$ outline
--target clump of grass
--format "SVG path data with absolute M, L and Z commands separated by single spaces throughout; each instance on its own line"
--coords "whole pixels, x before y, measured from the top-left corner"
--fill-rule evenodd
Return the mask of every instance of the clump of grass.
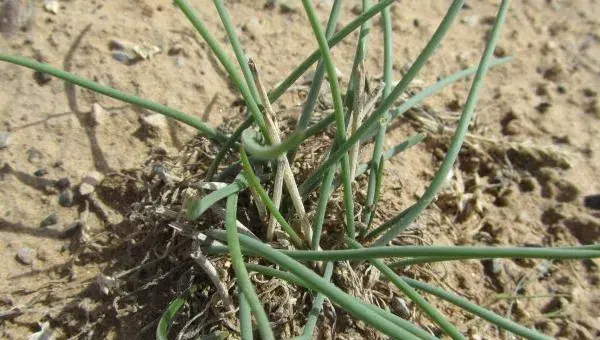
M 292 286 L 302 287 L 316 293 L 300 339 L 311 339 L 325 300 L 385 335 L 405 339 L 435 339 L 431 332 L 386 310 L 350 294 L 330 281 L 335 267 L 342 261 L 369 262 L 389 281 L 453 339 L 466 338 L 462 331 L 422 296 L 422 292 L 438 297 L 517 335 L 534 339 L 550 338 L 533 329 L 525 327 L 443 289 L 399 275 L 397 268 L 421 263 L 502 257 L 560 259 L 580 259 L 600 257 L 600 249 L 596 246 L 557 248 L 426 246 L 388 246 L 436 197 L 456 160 L 467 133 L 484 77 L 489 68 L 508 60 L 492 58 L 509 5 L 509 0 L 502 1 L 479 65 L 443 79 L 395 107 L 400 97 L 437 49 L 460 11 L 464 1 L 454 0 L 431 39 L 398 84 L 393 88 L 392 62 L 393 58 L 391 20 L 389 10 L 392 0 L 383 0 L 372 6 L 364 0 L 362 14 L 338 32 L 334 32 L 342 1 L 334 1 L 325 32 L 318 20 L 311 0 L 302 0 L 319 48 L 274 89 L 267 95 L 256 69 L 244 52 L 223 1 L 214 0 L 243 76 L 186 0 L 174 0 L 205 40 L 223 65 L 245 100 L 249 115 L 233 134 L 227 136 L 195 117 L 166 106 L 109 88 L 41 63 L 17 56 L 0 54 L 0 59 L 50 74 L 70 82 L 165 115 L 194 127 L 217 145 L 219 150 L 205 173 L 206 188 L 215 189 L 212 193 L 189 201 L 184 209 L 187 213 L 187 232 L 183 236 L 196 235 L 194 246 L 206 254 L 229 256 L 235 274 L 239 311 L 239 329 L 242 339 L 253 339 L 255 324 L 262 339 L 275 339 L 275 333 L 249 273 L 256 272 L 268 277 L 277 277 Z M 383 162 L 424 139 L 423 133 L 414 136 L 387 151 L 383 150 L 388 122 L 398 118 L 425 98 L 460 79 L 475 74 L 472 85 L 446 156 L 428 188 L 417 202 L 388 221 L 374 227 L 373 220 L 384 175 Z M 384 37 L 384 78 L 383 97 L 364 120 L 356 119 L 349 129 L 351 115 L 360 115 L 365 96 L 361 72 L 371 26 L 370 19 L 379 12 L 383 14 Z M 316 72 L 302 114 L 293 133 L 283 140 L 270 104 L 276 100 L 317 60 Z M 291 168 L 297 152 L 301 152 L 303 143 L 308 143 L 331 126 L 335 131 L 335 139 L 320 165 L 298 187 Z M 344 96 L 329 49 L 360 26 L 360 33 L 352 73 Z M 345 242 L 334 242 L 339 249 L 328 249 L 321 238 L 332 194 L 341 184 L 344 220 L 333 221 L 344 225 Z M 252 234 L 240 221 L 240 211 L 253 205 L 266 207 L 269 227 L 266 233 Z M 333 98 L 333 114 L 309 125 L 326 73 Z M 226 199 L 223 230 L 216 227 L 198 230 L 193 222 L 204 218 L 208 209 L 219 207 L 219 202 Z M 158 324 L 157 337 L 165 340 L 175 316 L 186 303 L 186 299 L 179 297 L 171 303 Z M 367 194 L 362 215 L 356 221 L 355 210 L 357 204 L 352 181 L 367 170 L 369 174 Z M 370 143 L 374 136 L 374 150 L 368 164 L 356 165 L 357 143 Z M 304 207 L 317 187 L 321 187 L 315 211 L 307 212 Z M 233 168 L 239 170 L 232 183 L 212 183 L 214 177 L 226 178 Z M 238 202 L 246 189 L 253 191 L 255 201 Z M 238 160 L 224 170 L 221 163 L 229 153 Z M 279 211 L 284 202 L 291 202 L 295 213 Z M 270 162 L 274 173 L 262 177 L 255 169 L 268 169 Z M 277 267 L 251 263 L 257 257 Z M 282 231 L 273 231 L 278 224 Z

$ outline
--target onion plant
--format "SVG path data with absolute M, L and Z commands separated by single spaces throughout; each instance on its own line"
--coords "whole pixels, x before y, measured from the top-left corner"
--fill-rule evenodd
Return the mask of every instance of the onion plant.
M 221 163 L 229 153 L 237 157 L 240 171 L 232 182 L 204 197 L 189 202 L 186 213 L 189 221 L 199 220 L 208 209 L 226 199 L 225 230 L 216 227 L 203 232 L 215 241 L 202 245 L 205 254 L 229 254 L 236 277 L 239 312 L 240 331 L 242 339 L 252 339 L 256 329 L 262 339 L 273 339 L 275 334 L 248 272 L 254 272 L 277 278 L 316 293 L 300 339 L 311 339 L 325 300 L 385 335 L 405 339 L 436 339 L 433 333 L 389 311 L 370 304 L 346 292 L 331 281 L 334 268 L 342 261 L 369 262 L 408 299 L 453 339 L 465 339 L 464 333 L 420 294 L 425 293 L 451 303 L 503 329 L 525 338 L 542 339 L 550 338 L 534 329 L 527 328 L 441 288 L 402 276 L 397 269 L 420 263 L 497 258 L 580 259 L 600 257 L 598 246 L 540 248 L 440 246 L 390 246 L 390 241 L 398 237 L 435 198 L 456 161 L 469 127 L 485 75 L 489 68 L 502 64 L 509 59 L 495 59 L 493 55 L 509 5 L 509 0 L 502 0 L 479 64 L 442 79 L 403 102 L 399 98 L 437 50 L 462 8 L 464 0 L 454 0 L 429 41 L 408 70 L 394 87 L 392 17 L 389 9 L 394 0 L 382 0 L 372 6 L 370 1 L 362 0 L 362 13 L 339 31 L 335 30 L 343 1 L 334 0 L 326 29 L 322 28 L 311 0 L 301 0 L 318 48 L 270 92 L 263 91 L 255 66 L 250 64 L 224 2 L 220 0 L 214 2 L 236 58 L 237 66 L 228 56 L 225 49 L 205 25 L 201 16 L 186 0 L 174 0 L 176 4 L 207 43 L 245 100 L 248 116 L 232 135 L 226 135 L 194 116 L 160 104 L 128 94 L 42 63 L 19 56 L 0 54 L 0 60 L 28 67 L 100 93 L 165 115 L 195 128 L 220 148 L 204 177 L 207 182 L 224 171 Z M 378 199 L 385 174 L 382 170 L 385 161 L 425 138 L 423 134 L 416 135 L 388 150 L 384 150 L 388 124 L 443 87 L 474 74 L 461 117 L 445 158 L 425 192 L 415 203 L 386 222 L 374 225 Z M 319 187 L 320 193 L 308 230 L 293 223 L 294 212 L 280 211 L 279 196 L 273 200 L 269 193 L 273 176 L 260 177 L 254 172 L 257 165 L 272 162 L 277 169 L 283 158 L 292 165 L 296 154 L 304 142 L 317 137 L 328 128 L 335 129 L 335 140 L 314 172 L 295 190 L 294 174 L 286 181 L 287 199 L 298 200 L 300 205 Z M 360 68 L 368 49 L 367 36 L 374 42 L 370 19 L 382 12 L 384 57 L 383 80 L 383 96 L 369 116 L 354 128 L 349 129 L 349 117 L 360 110 L 355 99 L 361 95 Z M 275 101 L 317 61 L 316 72 L 295 131 L 285 138 L 279 138 L 271 126 L 270 103 Z M 238 201 L 247 188 L 255 194 L 256 203 L 263 205 L 282 230 L 278 237 L 288 239 L 291 249 L 278 248 L 263 235 L 252 237 L 238 231 Z M 326 214 L 332 194 L 341 184 L 342 190 L 346 249 L 322 249 L 321 239 Z M 337 79 L 336 68 L 330 49 L 360 27 L 360 33 L 348 87 L 344 90 Z M 333 114 L 310 124 L 322 83 L 330 87 L 333 101 Z M 157 337 L 165 340 L 175 314 L 185 305 L 185 299 L 176 298 L 158 323 Z M 368 171 L 368 188 L 362 216 L 355 216 L 356 200 L 353 179 Z M 374 150 L 367 164 L 351 164 L 348 153 L 362 143 L 372 143 Z M 272 266 L 249 263 L 248 258 L 259 258 Z

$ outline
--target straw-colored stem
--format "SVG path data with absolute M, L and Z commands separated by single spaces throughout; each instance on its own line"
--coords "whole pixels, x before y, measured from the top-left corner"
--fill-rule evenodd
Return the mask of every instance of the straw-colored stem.
M 290 196 L 291 200 L 301 225 L 301 231 L 308 245 L 312 240 L 312 230 L 307 218 L 305 209 L 295 180 L 294 175 L 285 153 L 278 157 L 278 163 L 282 164 L 283 178 Z M 275 116 L 269 101 L 258 70 L 254 62 L 250 59 L 249 66 L 258 89 L 259 95 L 265 104 L 265 120 L 267 124 L 267 130 L 270 136 L 275 143 L 281 143 L 280 133 L 281 133 L 275 121 Z

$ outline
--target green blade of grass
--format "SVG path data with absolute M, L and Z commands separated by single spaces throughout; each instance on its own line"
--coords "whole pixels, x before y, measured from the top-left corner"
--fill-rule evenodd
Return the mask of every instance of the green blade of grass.
M 455 305 L 468 311 L 502 328 L 527 339 L 544 340 L 549 340 L 553 338 L 540 333 L 532 329 L 530 329 L 497 314 L 489 310 L 472 303 L 464 298 L 444 290 L 416 280 L 405 277 L 402 278 L 413 287 L 439 297 L 450 302 Z
M 414 335 L 391 321 L 379 316 L 365 308 L 365 304 L 333 285 L 313 271 L 277 250 L 259 241 L 254 240 L 244 235 L 239 235 L 239 240 L 243 248 L 278 265 L 287 270 L 305 282 L 309 289 L 322 293 L 326 296 L 333 302 L 343 308 L 356 318 L 365 322 L 384 333 L 395 338 L 410 339 L 417 339 Z M 225 240 L 226 236 L 223 231 L 217 230 L 212 230 L 208 234 L 218 240 Z
M 459 257 L 466 259 L 491 258 L 521 258 L 554 259 L 587 259 L 600 257 L 600 250 L 585 247 L 545 248 L 521 247 L 488 247 L 466 246 L 381 246 L 361 249 L 323 250 L 319 251 L 305 250 L 279 250 L 286 255 L 298 261 L 325 261 L 366 260 L 376 258 L 419 257 L 435 257 L 452 259 Z M 207 253 L 222 253 L 225 249 L 213 246 L 207 248 Z
M 313 339 L 313 334 L 320 314 L 322 310 L 323 304 L 325 299 L 325 295 L 319 292 L 318 292 L 313 300 L 312 307 L 309 313 L 302 335 L 306 340 Z M 325 268 L 325 271 L 323 275 L 324 279 L 329 282 L 331 278 L 333 272 L 334 264 L 333 262 L 328 262 Z
M 281 143 L 269 145 L 268 146 L 260 145 L 256 140 L 257 135 L 255 131 L 251 129 L 248 129 L 242 132 L 242 139 L 244 147 L 250 154 L 258 159 L 266 160 L 277 159 L 279 156 L 297 146 L 303 141 L 305 140 L 306 136 L 304 131 L 295 132 Z
M 371 28 L 371 20 L 367 20 L 361 24 L 358 41 L 354 57 L 352 69 L 345 98 L 345 106 L 348 110 L 348 114 L 355 111 L 353 106 L 355 95 L 358 90 L 355 87 L 357 83 L 357 73 L 359 65 L 363 62 L 366 56 L 368 39 Z M 371 5 L 369 0 L 362 0 L 362 15 L 368 10 Z M 386 7 L 382 12 L 384 11 L 389 8 Z
M 328 169 L 334 164 L 344 157 L 349 148 L 364 137 L 372 129 L 382 116 L 393 104 L 396 100 L 405 90 L 426 62 L 433 54 L 439 45 L 442 39 L 448 31 L 461 8 L 464 0 L 454 0 L 442 21 L 430 40 L 400 82 L 384 100 L 381 104 L 375 111 L 360 127 L 349 139 L 339 146 L 321 166 L 300 187 L 300 193 L 306 193 L 306 188 L 312 185 L 308 180 L 317 181 L 324 173 Z
M 419 327 L 406 320 L 405 320 L 390 312 L 379 308 L 371 304 L 363 303 L 363 306 L 371 312 L 376 314 L 396 324 L 422 339 L 433 340 L 439 339 Z M 247 263 L 246 265 L 248 270 L 257 272 L 271 277 L 275 277 L 305 288 L 310 289 L 308 284 L 303 280 L 291 273 L 260 265 Z M 301 339 L 307 340 L 312 339 L 302 336 Z
M 333 100 L 337 132 L 336 135 L 336 144 L 341 144 L 346 141 L 345 130 L 346 129 L 345 122 L 343 105 L 337 77 L 336 69 L 330 53 L 325 35 L 318 20 L 314 6 L 310 0 L 302 0 L 302 2 L 312 27 L 314 35 L 316 36 L 329 79 Z M 346 217 L 346 227 L 347 233 L 351 238 L 355 238 L 354 211 L 354 201 L 352 189 L 352 180 L 350 177 L 350 166 L 347 154 L 343 153 L 341 160 L 344 208 Z M 330 167 L 337 163 L 333 162 Z
M 190 200 L 187 205 L 187 209 L 186 214 L 188 220 L 193 221 L 197 220 L 202 214 L 216 203 L 221 200 L 229 196 L 239 192 L 247 188 L 247 184 L 242 176 L 238 176 L 234 181 L 234 182 L 221 189 L 212 192 L 206 196 L 201 199 L 195 200 Z
M 384 9 L 396 1 L 397 0 L 382 0 L 345 26 L 330 39 L 327 42 L 329 47 L 332 48 L 365 22 Z M 269 94 L 270 101 L 273 102 L 276 100 L 298 79 L 321 57 L 321 50 L 317 49 L 308 57 L 284 80 L 273 90 Z
M 398 223 L 390 227 L 388 231 L 375 242 L 375 245 L 383 245 L 388 243 L 393 239 L 413 221 L 433 200 L 443 185 L 457 158 L 470 124 L 481 87 L 496 45 L 499 38 L 502 25 L 504 22 L 510 1 L 503 0 L 497 15 L 495 23 L 491 31 L 490 36 L 471 87 L 465 106 L 446 156 L 430 185 L 422 196 L 412 208 L 402 217 Z
M 269 137 L 262 114 L 248 87 L 237 72 L 232 62 L 223 49 L 217 40 L 208 30 L 193 8 L 189 4 L 186 0 L 174 0 L 184 14 L 202 37 L 207 43 L 217 58 L 219 60 L 226 70 L 231 79 L 242 95 L 252 115 L 262 134 L 271 145 L 272 142 Z
M 418 293 L 380 259 L 371 259 L 370 262 L 410 299 L 416 304 L 449 335 L 454 339 L 466 339 L 436 308 L 431 305 Z M 347 238 L 347 240 L 352 247 L 359 250 L 364 249 L 361 244 L 351 239 Z
M 466 260 L 477 259 L 489 259 L 492 257 L 477 256 L 472 255 L 468 256 L 456 256 L 450 257 L 428 256 L 413 258 L 409 258 L 397 261 L 390 264 L 389 266 L 393 268 L 419 264 L 439 262 L 454 261 Z M 600 245 L 586 245 L 588 246 L 566 247 L 560 247 L 563 249 L 571 249 L 576 251 L 581 250 L 600 250 Z
M 41 72 L 49 74 L 66 81 L 116 99 L 159 113 L 188 125 L 207 135 L 211 139 L 215 140 L 222 143 L 228 140 L 226 136 L 197 117 L 187 114 L 167 106 L 129 94 L 107 86 L 101 85 L 93 81 L 56 68 L 48 64 L 35 61 L 24 57 L 0 53 L 0 61 L 4 61 L 26 67 Z
M 235 27 L 232 23 L 230 16 L 222 0 L 213 0 L 215 6 L 223 24 L 237 60 L 242 72 L 251 95 L 257 104 L 261 102 L 255 82 L 248 66 L 248 59 L 245 54 L 241 44 L 236 33 Z
M 254 172 L 247 156 L 242 146 L 240 153 L 244 172 L 244 176 L 250 186 L 254 188 L 269 211 L 276 219 L 283 229 L 288 235 L 293 244 L 298 248 L 304 248 L 304 244 L 302 240 L 277 209 L 273 201 L 270 199 L 268 194 L 259 181 Z
M 156 331 L 156 338 L 159 340 L 168 340 L 168 334 L 174 318 L 179 311 L 185 304 L 186 300 L 182 298 L 176 298 L 170 303 L 168 307 L 163 313 L 159 321 Z
M 337 170 L 337 166 L 332 166 L 325 174 L 321 186 L 321 193 L 319 196 L 317 208 L 313 224 L 313 238 L 311 244 L 312 250 L 317 250 L 319 246 L 323 223 L 324 223 L 327 206 L 330 199 L 330 193 Z M 363 61 L 366 54 L 366 44 L 368 35 L 370 31 L 370 20 L 367 20 L 361 25 L 355 58 L 346 96 L 346 107 L 348 107 L 348 111 L 345 115 L 349 115 L 353 108 L 347 103 L 352 103 L 355 90 L 350 86 L 356 82 L 357 69 L 359 65 Z M 368 0 L 362 0 L 363 14 L 370 5 Z M 338 140 L 332 147 L 332 151 L 336 147 L 339 142 Z M 354 179 L 349 178 L 350 182 Z
M 239 304 L 240 304 L 239 308 L 240 330 L 240 336 L 242 340 L 253 340 L 253 332 L 252 323 L 251 310 L 248 302 L 244 294 L 241 292 L 238 294 L 239 298 Z
M 390 111 L 390 119 L 394 119 L 399 117 L 413 107 L 419 104 L 427 98 L 435 94 L 445 87 L 469 76 L 475 73 L 478 67 L 476 66 L 455 73 L 442 79 L 434 84 L 426 88 L 400 105 L 397 109 Z M 290 151 L 291 149 L 295 148 L 307 138 L 311 137 L 323 131 L 327 126 L 335 121 L 333 114 L 324 118 L 304 131 L 304 137 L 300 138 L 298 135 L 294 134 L 287 139 L 293 138 L 293 141 L 284 140 L 281 144 L 286 147 L 279 146 L 279 149 L 275 149 L 255 143 L 256 153 L 262 153 L 266 159 L 274 159 L 281 153 Z M 314 173 L 299 188 L 302 195 L 305 195 L 313 189 L 320 178 L 318 173 Z M 513 57 L 504 57 L 506 58 L 496 59 L 490 62 L 490 67 L 501 65 L 510 61 Z M 373 134 L 368 134 L 362 140 L 366 140 L 373 137 Z M 254 135 L 249 133 L 248 137 L 254 137 Z
M 383 167 L 380 162 L 382 155 L 386 135 L 387 123 L 391 119 L 388 111 L 380 121 L 375 139 L 371 161 L 372 165 L 372 169 L 370 172 L 365 203 L 366 211 L 363 217 L 363 223 L 367 224 L 362 234 L 368 230 L 372 222 L 378 199 L 378 195 L 377 184 L 382 182 L 383 172 L 380 171 Z M 384 58 L 383 75 L 384 87 L 382 97 L 388 96 L 391 91 L 393 79 L 393 43 L 392 39 L 393 35 L 391 18 L 389 8 L 382 10 L 382 16 L 384 39 Z
M 332 168 L 327 171 L 323 179 L 321 186 L 321 193 L 319 196 L 316 210 L 313 222 L 313 232 L 311 244 L 311 250 L 318 250 L 320 246 L 320 241 L 322 233 L 322 229 L 328 205 L 331 197 L 330 194 L 332 191 L 332 186 L 337 170 L 337 166 L 332 166 Z
M 307 128 L 315 108 L 325 73 L 325 66 L 322 60 L 317 64 L 310 89 L 303 107 L 302 112 L 297 124 L 296 131 L 301 131 Z M 342 3 L 342 0 L 335 0 L 332 7 L 329 17 L 326 29 L 326 35 L 328 39 L 333 35 L 339 16 Z M 295 151 L 290 149 L 290 164 L 294 158 L 291 155 Z
M 398 118 L 410 109 L 418 105 L 427 98 L 435 94 L 445 87 L 450 85 L 475 73 L 478 67 L 476 66 L 455 73 L 438 81 L 434 84 L 426 88 L 400 105 L 400 107 L 389 112 L 390 116 L 390 120 Z M 334 121 L 335 117 L 331 114 L 323 118 L 306 130 L 306 138 L 311 137 L 321 132 Z M 498 66 L 512 60 L 512 56 L 499 59 L 495 59 L 490 62 L 490 67 Z M 374 136 L 371 129 L 362 140 L 366 141 Z
M 370 203 L 371 205 L 366 207 L 368 214 L 368 220 L 366 221 L 366 225 L 364 229 L 362 229 L 361 238 L 364 236 L 372 224 L 377 210 L 377 205 L 381 191 L 382 184 L 384 176 L 385 162 L 384 155 L 381 155 L 379 161 L 375 164 L 371 163 L 371 173 L 374 174 L 375 181 L 374 188 L 374 197 L 373 202 L 368 201 L 365 203 Z
M 248 303 L 257 320 L 258 326 L 262 339 L 275 339 L 267 316 L 262 306 L 248 275 L 244 262 L 239 241 L 240 236 L 237 231 L 236 220 L 237 222 L 237 209 L 238 193 L 228 196 L 226 207 L 226 237 L 232 264 L 234 269 L 240 290 Z

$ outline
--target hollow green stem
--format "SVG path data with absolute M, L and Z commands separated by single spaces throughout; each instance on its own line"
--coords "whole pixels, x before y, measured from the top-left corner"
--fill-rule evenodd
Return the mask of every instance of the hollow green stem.
M 567 259 L 587 259 L 600 257 L 600 250 L 583 246 L 579 247 L 560 247 L 544 248 L 522 247 L 488 247 L 466 246 L 381 246 L 361 249 L 325 250 L 320 251 L 304 250 L 279 250 L 295 260 L 304 261 L 323 261 L 366 260 L 374 258 L 419 257 L 444 257 L 450 259 L 461 257 L 465 259 L 474 258 L 522 258 Z M 212 246 L 207 248 L 207 252 L 214 253 L 224 252 L 223 248 Z
M 213 0 L 216 8 L 223 24 L 237 60 L 242 72 L 247 85 L 254 100 L 257 104 L 261 102 L 255 82 L 248 66 L 248 59 L 245 54 L 237 35 L 235 27 L 232 23 L 230 16 L 222 0 Z
M 346 129 L 345 122 L 343 105 L 337 77 L 337 72 L 330 53 L 326 38 L 318 19 L 312 1 L 308 0 L 303 0 L 302 2 L 316 37 L 317 38 L 329 79 L 333 99 L 337 133 L 336 136 L 336 143 L 341 144 L 346 141 L 345 130 Z M 342 180 L 344 191 L 344 204 L 346 219 L 346 225 L 347 233 L 350 238 L 355 238 L 354 211 L 354 200 L 352 190 L 352 180 L 350 177 L 350 166 L 347 154 L 345 152 L 341 157 Z M 335 161 L 330 165 L 335 165 Z
M 229 252 L 240 290 L 247 300 L 249 305 L 257 320 L 262 339 L 275 339 L 269 323 L 268 318 L 262 306 L 248 275 L 244 262 L 239 241 L 239 236 L 236 225 L 237 215 L 237 208 L 238 194 L 233 194 L 227 198 L 226 217 L 226 236 Z
M 378 170 L 383 166 L 380 162 L 385 142 L 387 124 L 390 119 L 389 112 L 386 112 L 380 121 L 375 139 L 374 147 L 371 161 L 372 167 L 369 175 L 369 179 L 365 204 L 366 211 L 363 217 L 363 222 L 366 226 L 363 232 L 368 230 L 372 222 L 372 219 L 375 212 L 378 200 L 378 196 L 377 183 L 381 184 L 383 177 L 383 172 Z M 392 35 L 393 37 L 391 18 L 389 8 L 385 8 L 382 12 L 384 39 L 384 63 L 383 78 L 384 84 L 383 97 L 388 96 L 392 89 L 393 75 L 393 48 Z
M 195 128 L 212 139 L 222 143 L 227 140 L 227 136 L 217 130 L 197 117 L 187 114 L 167 106 L 131 95 L 110 87 L 102 85 L 90 80 L 62 70 L 55 68 L 48 64 L 35 61 L 24 57 L 0 53 L 0 61 L 4 61 L 29 68 L 38 71 L 52 75 L 56 77 L 74 84 L 108 96 L 164 115 Z
M 217 58 L 224 67 L 231 79 L 242 95 L 252 115 L 262 134 L 271 145 L 272 142 L 269 137 L 262 114 L 248 87 L 244 82 L 236 70 L 232 62 L 222 47 L 217 40 L 208 30 L 193 8 L 189 4 L 186 0 L 173 0 L 180 8 L 184 14 L 202 37 L 207 43 Z M 241 47 L 239 46 L 241 52 Z
M 410 339 L 417 339 L 414 335 L 390 320 L 383 318 L 364 307 L 365 304 L 333 285 L 313 271 L 277 250 L 259 241 L 254 240 L 244 235 L 239 235 L 239 239 L 242 247 L 255 254 L 277 264 L 286 270 L 290 272 L 306 283 L 308 288 L 315 291 L 320 292 L 326 296 L 334 303 L 338 305 L 356 318 L 365 322 L 384 333 L 395 338 Z M 224 240 L 226 235 L 221 230 L 214 230 L 207 233 L 211 236 L 219 240 Z
M 365 22 L 387 7 L 394 3 L 397 0 L 382 0 L 372 7 L 367 11 L 356 18 L 337 32 L 334 36 L 327 41 L 329 47 L 332 48 Z M 308 57 L 284 80 L 273 90 L 269 94 L 270 101 L 273 102 L 276 100 L 320 58 L 322 53 L 321 49 L 317 49 Z
M 240 151 L 242 163 L 244 170 L 244 176 L 251 187 L 256 191 L 267 208 L 288 235 L 294 245 L 298 248 L 304 248 L 304 244 L 302 240 L 277 209 L 273 201 L 270 199 L 268 194 L 260 183 L 253 170 L 245 151 L 244 151 L 243 146 Z
M 242 340 L 253 340 L 253 331 L 252 324 L 251 311 L 248 300 L 242 292 L 238 293 L 239 299 L 239 304 L 240 304 L 239 308 L 240 330 L 240 335 Z
M 457 158 L 468 130 L 481 87 L 483 83 L 483 78 L 488 69 L 488 65 L 493 56 L 494 49 L 500 36 L 500 32 L 509 6 L 509 1 L 503 0 L 497 15 L 495 23 L 491 31 L 489 40 L 487 44 L 471 87 L 465 106 L 446 156 L 430 185 L 422 196 L 410 210 L 401 218 L 399 222 L 393 226 L 381 237 L 375 243 L 375 245 L 383 245 L 388 243 L 393 239 L 413 221 L 433 200 L 443 185 Z
M 309 313 L 306 324 L 303 331 L 302 336 L 306 339 L 313 339 L 313 335 L 315 327 L 317 323 L 318 318 L 322 310 L 322 307 L 325 299 L 325 295 L 319 292 L 316 295 L 313 301 L 312 307 Z M 325 280 L 330 281 L 333 272 L 334 264 L 333 262 L 328 262 L 325 268 L 325 273 L 324 271 L 323 277 Z
M 417 292 L 380 259 L 371 259 L 370 262 L 408 297 L 417 305 L 449 335 L 454 339 L 466 339 L 438 310 L 431 305 Z M 347 238 L 347 240 L 352 247 L 359 250 L 364 249 L 361 244 L 351 239 Z
M 489 310 L 472 303 L 464 298 L 444 290 L 416 280 L 405 277 L 402 278 L 413 287 L 439 297 L 484 319 L 494 324 L 515 334 L 523 337 L 527 339 L 544 340 L 549 340 L 553 338 L 540 333 L 532 329 L 530 329 L 497 314 Z
M 404 319 L 403 319 L 388 311 L 379 308 L 371 304 L 363 303 L 364 308 L 368 309 L 372 313 L 374 313 L 396 324 L 422 339 L 433 340 L 439 339 L 435 337 L 421 328 Z M 292 273 L 275 269 L 274 268 L 260 265 L 247 263 L 246 265 L 248 270 L 257 272 L 271 277 L 275 277 L 305 288 L 310 289 L 308 284 L 303 280 L 299 278 Z M 301 339 L 309 340 L 310 338 L 301 337 Z
M 234 194 L 238 193 L 243 190 L 247 188 L 247 184 L 242 176 L 238 176 L 234 181 L 234 182 L 221 189 L 212 192 L 206 196 L 201 199 L 195 200 L 190 200 L 187 205 L 187 211 L 186 215 L 188 220 L 193 221 L 197 220 L 202 214 L 216 203 L 221 200 Z
M 339 161 L 353 145 L 364 137 L 372 129 L 382 116 L 393 104 L 396 100 L 405 90 L 416 75 L 424 65 L 427 60 L 431 57 L 450 27 L 459 12 L 464 0 L 454 0 L 442 21 L 430 40 L 416 60 L 399 83 L 388 96 L 384 99 L 382 103 L 375 111 L 360 127 L 350 138 L 338 147 L 330 156 L 311 176 L 310 180 L 318 180 L 329 167 Z M 305 193 L 306 187 L 310 187 L 311 183 L 307 181 L 300 186 L 301 193 Z
M 296 131 L 302 131 L 307 128 L 316 105 L 325 74 L 325 66 L 322 60 L 317 64 L 310 89 L 303 107 L 301 115 L 297 123 Z M 326 31 L 326 35 L 328 39 L 332 36 L 335 30 L 338 20 L 342 3 L 342 0 L 335 0 L 332 7 L 327 24 Z M 292 163 L 297 149 L 293 148 L 288 154 L 289 161 Z

